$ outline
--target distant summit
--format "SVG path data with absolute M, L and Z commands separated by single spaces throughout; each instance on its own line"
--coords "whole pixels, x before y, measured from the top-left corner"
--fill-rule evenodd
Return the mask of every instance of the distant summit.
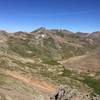
M 46 28 L 45 27 L 41 27 L 37 29 L 32 31 L 31 33 L 37 32 L 41 32 L 46 30 Z

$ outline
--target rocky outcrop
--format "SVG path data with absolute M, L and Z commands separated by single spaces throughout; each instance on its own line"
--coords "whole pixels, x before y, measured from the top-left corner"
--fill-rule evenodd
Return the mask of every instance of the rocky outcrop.
M 91 94 L 87 93 L 84 92 L 84 93 L 76 89 L 74 89 L 67 87 L 60 87 L 58 91 L 52 96 L 51 95 L 50 100 L 100 100 L 100 96 L 96 94 L 94 96 L 92 95 L 91 97 Z

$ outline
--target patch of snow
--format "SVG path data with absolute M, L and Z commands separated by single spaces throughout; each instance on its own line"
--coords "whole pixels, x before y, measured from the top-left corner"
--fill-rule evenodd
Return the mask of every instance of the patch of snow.
M 41 35 L 43 39 L 45 36 L 44 34 Z

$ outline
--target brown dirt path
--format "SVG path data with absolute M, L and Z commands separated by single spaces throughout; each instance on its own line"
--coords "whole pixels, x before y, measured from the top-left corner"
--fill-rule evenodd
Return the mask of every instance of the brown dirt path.
M 25 83 L 27 83 L 27 84 L 32 86 L 44 92 L 49 93 L 55 92 L 57 88 L 54 84 L 50 83 L 49 82 L 40 80 L 32 79 L 29 77 L 24 75 L 24 76 L 13 71 L 6 71 L 6 74 L 12 77 L 22 81 Z

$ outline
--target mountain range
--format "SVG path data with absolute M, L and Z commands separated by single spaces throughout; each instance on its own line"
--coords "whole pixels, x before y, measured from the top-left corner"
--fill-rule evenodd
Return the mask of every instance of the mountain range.
M 0 100 L 54 100 L 100 100 L 100 32 L 87 33 L 77 32 L 72 32 L 68 30 L 60 29 L 47 29 L 43 27 L 42 27 L 30 32 L 23 32 L 21 31 L 12 33 L 4 31 L 0 31 Z

